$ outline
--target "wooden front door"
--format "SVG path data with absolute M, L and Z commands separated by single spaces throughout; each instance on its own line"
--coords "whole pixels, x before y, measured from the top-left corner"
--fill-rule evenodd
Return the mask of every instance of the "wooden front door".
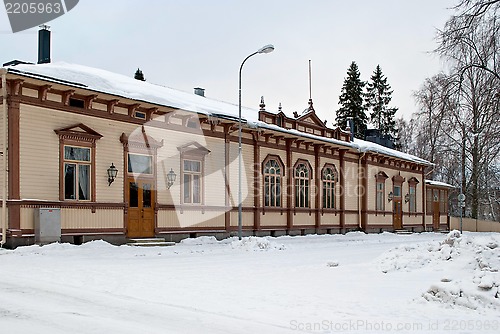
M 127 185 L 128 214 L 127 237 L 132 238 L 141 238 L 154 237 L 155 231 L 155 214 L 154 209 L 155 197 L 154 182 L 151 180 L 129 179 Z
M 393 202 L 393 228 L 396 229 L 402 229 L 402 203 L 401 199 L 394 199 Z
M 433 201 L 433 229 L 435 230 L 439 230 L 440 226 L 440 205 L 439 201 Z

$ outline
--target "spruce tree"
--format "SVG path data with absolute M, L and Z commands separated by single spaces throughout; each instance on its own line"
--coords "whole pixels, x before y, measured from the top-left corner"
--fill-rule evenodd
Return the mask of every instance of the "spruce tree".
M 354 135 L 357 138 L 364 139 L 364 133 L 367 127 L 367 117 L 365 111 L 366 109 L 363 103 L 363 89 L 366 83 L 360 80 L 360 73 L 357 65 L 353 60 L 347 72 L 347 76 L 344 81 L 339 98 L 339 103 L 342 107 L 336 111 L 336 119 L 337 125 L 345 129 L 348 126 L 347 119 L 352 117 L 354 125 Z
M 135 73 L 134 78 L 141 81 L 146 81 L 146 80 L 142 71 L 138 68 L 136 72 Z
M 382 135 L 389 135 L 397 139 L 397 132 L 395 118 L 395 114 L 399 108 L 390 108 L 389 104 L 391 101 L 393 92 L 389 84 L 387 84 L 387 79 L 383 74 L 379 64 L 376 68 L 371 78 L 371 80 L 367 86 L 367 90 L 365 97 L 366 109 L 371 110 L 370 117 L 371 123 L 379 130 Z

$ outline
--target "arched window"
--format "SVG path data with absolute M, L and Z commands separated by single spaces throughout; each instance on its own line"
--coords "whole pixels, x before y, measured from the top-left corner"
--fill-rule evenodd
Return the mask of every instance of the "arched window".
M 322 198 L 323 208 L 328 209 L 335 209 L 335 184 L 337 177 L 337 173 L 335 167 L 332 165 L 326 165 L 323 169 L 321 177 L 322 179 Z
M 295 207 L 300 208 L 309 208 L 310 206 L 309 193 L 310 195 L 310 176 L 311 174 L 309 165 L 305 162 L 299 162 L 295 166 L 294 170 L 295 188 Z
M 270 157 L 265 160 L 263 166 L 264 188 L 264 207 L 281 207 L 281 193 L 283 170 L 282 165 L 279 158 Z

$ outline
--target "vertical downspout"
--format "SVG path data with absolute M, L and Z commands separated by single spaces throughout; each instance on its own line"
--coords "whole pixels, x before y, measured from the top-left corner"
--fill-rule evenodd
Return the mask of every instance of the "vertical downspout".
M 362 216 L 361 218 L 362 213 L 361 210 L 362 204 L 361 187 L 361 183 L 360 179 L 363 174 L 361 172 L 361 161 L 364 157 L 366 153 L 367 152 L 363 152 L 360 156 L 358 160 L 358 195 L 357 193 L 358 199 L 358 226 L 359 230 L 362 230 Z M 365 189 L 364 188 L 363 192 L 367 190 Z
M 0 247 L 3 247 L 7 240 L 7 231 L 8 227 L 7 216 L 6 200 L 7 194 L 7 132 L 7 89 L 6 76 L 7 72 L 5 69 L 1 69 L 2 91 L 2 98 L 3 96 L 2 105 L 2 128 L 3 134 L 1 151 L 3 156 L 2 159 L 2 201 L 2 239 L 0 242 Z

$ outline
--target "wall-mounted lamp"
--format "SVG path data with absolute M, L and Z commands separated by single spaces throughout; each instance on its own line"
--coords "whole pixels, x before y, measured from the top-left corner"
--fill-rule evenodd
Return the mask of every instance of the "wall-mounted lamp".
M 390 192 L 388 195 L 388 200 L 389 202 L 392 201 L 394 196 L 393 197 L 393 192 Z
M 171 189 L 170 188 L 174 183 L 176 179 L 176 175 L 172 168 L 171 169 L 167 175 L 167 189 Z
M 410 200 L 410 194 L 407 193 L 404 198 L 405 198 L 405 203 L 408 203 Z
M 112 163 L 110 167 L 107 169 L 108 181 L 108 186 L 110 186 L 114 181 L 117 175 L 118 171 L 116 167 L 115 167 L 113 163 Z

